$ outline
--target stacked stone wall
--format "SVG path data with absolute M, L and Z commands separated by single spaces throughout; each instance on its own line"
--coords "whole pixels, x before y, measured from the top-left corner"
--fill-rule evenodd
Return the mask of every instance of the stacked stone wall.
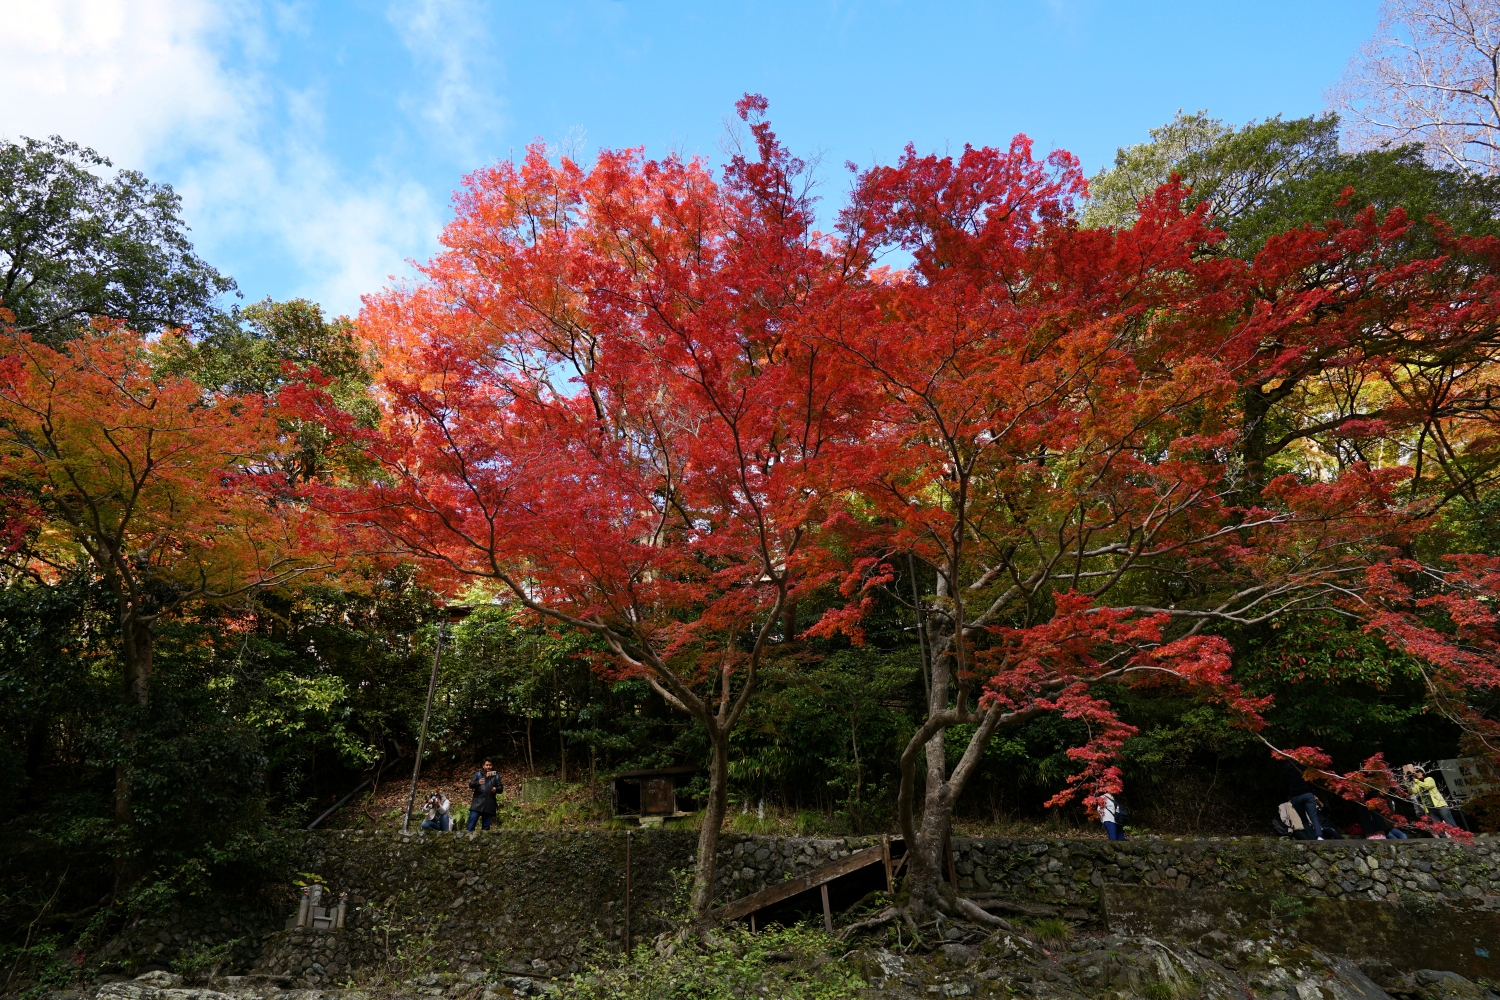
M 131 921 L 96 953 L 86 957 L 95 965 L 133 969 L 182 961 L 192 956 L 204 961 L 207 967 L 217 966 L 227 969 L 243 969 L 253 964 L 261 953 L 265 937 L 284 923 L 283 907 L 248 904 L 242 901 L 208 900 L 175 907 L 163 914 Z
M 624 943 L 626 836 L 588 832 L 563 834 L 495 831 L 468 835 L 434 834 L 400 835 L 335 832 L 310 837 L 301 864 L 333 893 L 349 893 L 345 927 L 341 932 L 291 928 L 268 936 L 254 971 L 328 985 L 375 972 L 397 975 L 442 964 L 456 971 L 510 965 L 522 969 L 546 968 L 563 971 L 580 968 L 594 952 L 619 949 Z M 697 836 L 677 831 L 643 831 L 631 837 L 631 932 L 636 941 L 669 928 L 684 901 Z
M 296 861 L 297 870 L 312 874 L 333 893 L 350 893 L 345 930 L 334 932 L 284 927 L 297 908 L 294 888 L 288 885 L 276 919 L 213 910 L 152 932 L 136 960 L 167 962 L 182 949 L 210 947 L 218 939 L 241 939 L 230 965 L 325 986 L 376 973 L 400 976 L 437 967 L 458 974 L 482 968 L 563 972 L 583 966 L 593 954 L 621 948 L 625 934 L 625 834 L 617 833 L 375 834 L 339 831 L 307 835 Z M 1500 840 L 1288 842 L 1264 838 L 1099 840 L 1023 838 L 957 838 L 952 842 L 958 886 L 964 893 L 1048 905 L 1066 917 L 1097 917 L 1105 886 L 1248 891 L 1268 898 L 1321 897 L 1500 909 Z M 631 837 L 631 938 L 643 942 L 671 927 L 684 909 L 696 846 L 695 833 L 657 829 Z M 880 838 L 790 838 L 729 836 L 723 841 L 717 875 L 717 900 L 726 903 L 876 843 Z
M 1489 837 L 1466 842 L 1431 840 L 1387 841 L 1284 841 L 1265 838 L 1190 839 L 1149 838 L 1122 842 L 1077 840 L 959 839 L 953 844 L 959 888 L 967 893 L 997 893 L 1022 899 L 1088 908 L 1096 907 L 1101 887 L 1112 884 L 1202 889 L 1246 890 L 1279 896 L 1352 898 L 1377 901 L 1424 900 L 1471 900 L 1500 908 L 1500 843 Z
M 1350 840 L 1313 842 L 1253 838 L 1179 839 L 1154 837 L 1122 842 L 1075 839 L 1007 838 L 957 838 L 952 842 L 958 889 L 967 894 L 994 894 L 1043 903 L 1092 908 L 1098 903 L 1099 889 L 1108 884 L 1246 890 L 1280 895 L 1397 901 L 1403 899 L 1454 900 L 1500 898 L 1500 840 L 1483 836 L 1470 842 L 1431 840 L 1383 841 Z M 720 855 L 717 877 L 719 901 L 738 898 L 874 844 L 879 838 L 829 839 L 748 837 L 727 839 Z

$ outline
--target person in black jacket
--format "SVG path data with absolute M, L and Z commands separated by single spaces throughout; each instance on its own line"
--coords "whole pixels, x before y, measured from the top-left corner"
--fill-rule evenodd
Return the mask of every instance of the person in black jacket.
M 503 784 L 491 760 L 486 759 L 481 770 L 475 773 L 468 784 L 474 792 L 470 807 L 467 830 L 472 832 L 478 822 L 482 821 L 482 829 L 488 832 L 497 810 L 497 796 L 503 793 Z
M 1287 760 L 1283 766 L 1283 774 L 1286 781 L 1289 801 L 1302 817 L 1304 821 L 1304 827 L 1316 840 L 1324 840 L 1324 835 L 1318 813 L 1318 806 L 1315 790 L 1305 779 L 1303 766 Z

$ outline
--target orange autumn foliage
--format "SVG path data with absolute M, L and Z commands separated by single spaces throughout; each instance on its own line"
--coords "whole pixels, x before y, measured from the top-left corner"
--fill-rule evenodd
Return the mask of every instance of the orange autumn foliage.
M 141 710 L 150 702 L 154 625 L 187 602 L 230 599 L 298 577 L 323 560 L 314 554 L 317 521 L 299 517 L 258 470 L 277 444 L 277 428 L 264 398 L 210 396 L 189 377 L 166 373 L 159 365 L 161 346 L 119 327 L 98 329 L 54 349 L 8 328 L 0 329 L 0 483 L 20 504 L 12 558 L 24 558 L 26 570 L 40 576 L 79 571 L 101 580 L 114 599 L 123 668 L 121 699 Z M 116 786 L 116 819 L 130 822 L 130 778 L 123 765 Z

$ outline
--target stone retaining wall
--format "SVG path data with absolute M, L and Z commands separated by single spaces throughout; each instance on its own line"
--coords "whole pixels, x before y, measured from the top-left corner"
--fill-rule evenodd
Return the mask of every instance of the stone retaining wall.
M 456 972 L 486 968 L 564 971 L 581 967 L 593 953 L 623 945 L 626 836 L 622 833 L 536 833 L 501 831 L 461 836 L 376 834 L 336 831 L 308 835 L 297 870 L 314 874 L 334 893 L 350 893 L 346 929 L 338 933 L 288 929 L 261 935 L 254 970 L 326 986 L 377 971 L 397 975 L 440 966 Z M 1262 838 L 1104 840 L 956 838 L 952 847 L 960 890 L 1052 905 L 1066 917 L 1097 915 L 1104 885 L 1250 891 L 1270 897 L 1326 897 L 1455 904 L 1500 910 L 1500 842 L 1390 841 L 1285 842 Z M 631 839 L 631 937 L 642 942 L 669 928 L 686 903 L 697 835 L 683 831 L 636 832 Z M 716 895 L 722 904 L 870 845 L 880 839 L 730 837 L 722 843 Z M 284 913 L 295 913 L 295 898 L 288 886 Z
M 281 907 L 270 908 L 221 900 L 212 900 L 193 906 L 178 906 L 160 915 L 131 921 L 89 958 L 95 965 L 132 970 L 169 963 L 179 963 L 189 956 L 214 956 L 208 960 L 230 970 L 248 968 L 262 952 L 262 943 L 267 933 L 281 924 L 284 918 Z
M 1500 909 L 1500 842 L 1486 836 L 1467 843 L 1436 840 L 1382 841 L 1284 841 L 1265 838 L 1183 839 L 1149 838 L 1122 842 L 1066 840 L 954 839 L 954 854 L 959 888 L 966 892 L 997 892 L 1025 899 L 1093 908 L 1097 905 L 1100 888 L 1106 884 L 1243 890 L 1298 897 L 1346 897 L 1378 901 L 1399 899 L 1474 900 Z
M 1387 841 L 1348 840 L 1315 842 L 1249 838 L 1188 839 L 1150 838 L 1120 842 L 1097 840 L 1021 838 L 954 838 L 953 849 L 958 888 L 966 893 L 995 893 L 1034 901 L 1093 908 L 1105 884 L 1250 890 L 1280 895 L 1315 897 L 1465 899 L 1500 898 L 1500 841 L 1484 836 L 1469 842 L 1431 840 Z M 878 842 L 879 838 L 824 839 L 748 837 L 726 838 L 717 875 L 719 900 L 728 901 L 791 877 Z
M 374 971 L 402 974 L 442 963 L 454 971 L 501 966 L 566 970 L 581 968 L 591 953 L 623 946 L 626 836 L 622 834 L 497 832 L 472 834 L 389 835 L 339 831 L 310 836 L 301 866 L 335 893 L 350 894 L 344 931 L 322 932 L 294 928 L 268 935 L 254 972 L 295 977 L 315 985 L 328 985 Z M 667 929 L 684 903 L 697 835 L 672 831 L 640 831 L 631 838 L 631 932 L 636 941 Z

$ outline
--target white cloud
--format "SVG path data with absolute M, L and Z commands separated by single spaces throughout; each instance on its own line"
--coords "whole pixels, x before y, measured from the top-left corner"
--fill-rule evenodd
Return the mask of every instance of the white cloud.
M 404 98 L 405 109 L 415 114 L 461 163 L 469 167 L 479 160 L 476 141 L 499 130 L 503 122 L 500 102 L 474 79 L 482 60 L 495 58 L 496 47 L 490 45 L 482 12 L 473 0 L 401 0 L 387 8 L 387 18 L 414 60 L 427 71 L 431 84 L 425 93 Z
M 319 96 L 289 92 L 257 70 L 274 46 L 269 32 L 286 29 L 287 7 L 268 9 L 245 0 L 0 0 L 0 24 L 5 24 L 5 57 L 0 60 L 0 136 L 59 134 L 99 149 L 117 164 L 142 168 L 155 179 L 171 180 L 180 193 L 201 254 L 226 270 L 279 259 L 295 277 L 274 288 L 245 288 L 246 294 L 309 295 L 337 313 L 357 311 L 359 294 L 383 287 L 389 274 L 405 273 L 404 258 L 425 256 L 442 224 L 443 210 L 419 184 L 387 176 L 350 176 L 323 145 Z
M 178 133 L 224 122 L 243 108 L 243 98 L 214 55 L 213 46 L 226 30 L 233 7 L 196 0 L 122 3 L 117 0 L 0 0 L 0 22 L 5 25 L 5 57 L 0 66 L 0 136 L 60 134 L 95 146 L 122 162 L 139 162 Z

